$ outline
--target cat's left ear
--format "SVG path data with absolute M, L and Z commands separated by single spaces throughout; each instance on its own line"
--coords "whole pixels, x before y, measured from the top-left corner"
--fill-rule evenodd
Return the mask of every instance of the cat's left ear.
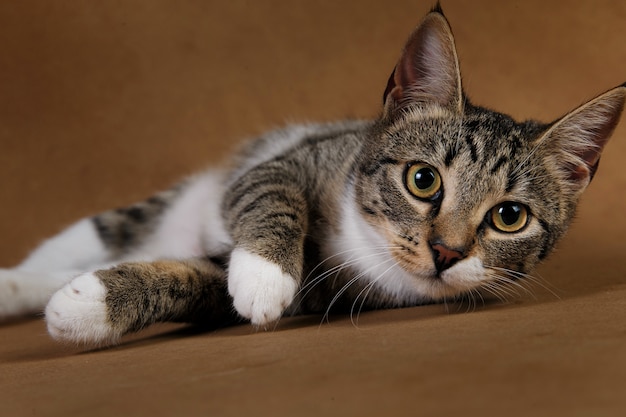
M 437 105 L 461 113 L 463 105 L 463 97 L 459 65 L 453 35 L 449 24 L 438 4 L 424 19 L 411 35 L 405 46 L 401 56 L 390 77 L 384 95 L 384 113 L 386 117 L 392 116 L 397 112 L 412 106 Z
M 602 151 L 607 143 L 619 121 L 626 99 L 626 83 L 600 95 L 567 114 L 552 124 L 539 140 L 544 142 L 551 147 L 556 158 L 555 162 L 563 174 L 564 179 L 571 183 L 575 189 L 582 191 L 592 179 L 598 167 Z

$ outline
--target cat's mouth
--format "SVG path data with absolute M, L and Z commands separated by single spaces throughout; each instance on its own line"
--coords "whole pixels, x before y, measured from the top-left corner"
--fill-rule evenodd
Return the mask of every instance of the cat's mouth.
M 481 287 L 488 279 L 488 275 L 479 258 L 472 256 L 457 260 L 445 270 L 438 269 L 430 254 L 420 254 L 413 248 L 404 249 L 396 251 L 393 255 L 398 265 L 410 275 L 421 291 L 426 291 L 434 300 L 458 296 Z

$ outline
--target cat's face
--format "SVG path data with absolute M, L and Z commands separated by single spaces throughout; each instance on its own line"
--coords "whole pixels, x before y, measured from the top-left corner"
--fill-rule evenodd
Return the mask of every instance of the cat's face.
M 574 212 L 576 195 L 564 189 L 559 173 L 548 166 L 550 159 L 544 157 L 548 149 L 537 143 L 545 127 L 534 123 L 518 124 L 504 115 L 474 108 L 462 117 L 438 107 L 427 110 L 407 112 L 404 117 L 382 126 L 375 136 L 363 161 L 356 189 L 358 205 L 364 218 L 387 242 L 390 256 L 416 280 L 415 285 L 434 299 L 455 296 L 478 287 L 488 287 L 520 278 L 548 254 L 557 239 L 566 228 Z
M 595 173 L 602 150 L 618 122 L 626 96 L 626 85 L 610 90 L 548 125 L 533 122 L 517 123 L 508 116 L 471 105 L 462 91 L 458 60 L 451 31 L 443 14 L 437 9 L 429 14 L 411 36 L 388 82 L 383 113 L 362 154 L 355 189 L 355 202 L 363 223 L 375 244 L 387 248 L 381 264 L 392 258 L 396 265 L 382 271 L 379 281 L 384 284 L 384 274 L 397 280 L 400 286 L 414 288 L 416 293 L 437 299 L 459 295 L 480 287 L 497 291 L 501 284 L 521 279 L 548 254 L 567 228 L 573 216 L 580 196 Z

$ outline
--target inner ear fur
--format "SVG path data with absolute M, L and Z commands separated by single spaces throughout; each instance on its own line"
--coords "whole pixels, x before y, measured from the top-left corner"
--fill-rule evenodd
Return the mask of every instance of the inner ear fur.
M 564 174 L 565 178 L 575 184 L 586 185 L 593 177 L 597 169 L 602 152 L 619 121 L 626 99 L 626 83 L 602 94 L 580 106 L 554 122 L 539 140 L 545 142 L 557 155 L 557 163 Z
M 424 105 L 438 105 L 462 113 L 463 96 L 459 66 L 453 35 L 450 26 L 441 9 L 438 5 L 424 19 L 409 37 L 399 60 L 390 77 L 384 94 L 385 114 L 389 116 L 408 107 Z

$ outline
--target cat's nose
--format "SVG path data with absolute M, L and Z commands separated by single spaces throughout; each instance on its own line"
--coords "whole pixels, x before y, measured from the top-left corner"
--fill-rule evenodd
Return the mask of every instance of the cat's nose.
M 431 243 L 431 247 L 433 255 L 434 262 L 438 273 L 440 273 L 454 265 L 458 261 L 463 258 L 463 254 L 459 251 L 451 249 L 440 243 Z

